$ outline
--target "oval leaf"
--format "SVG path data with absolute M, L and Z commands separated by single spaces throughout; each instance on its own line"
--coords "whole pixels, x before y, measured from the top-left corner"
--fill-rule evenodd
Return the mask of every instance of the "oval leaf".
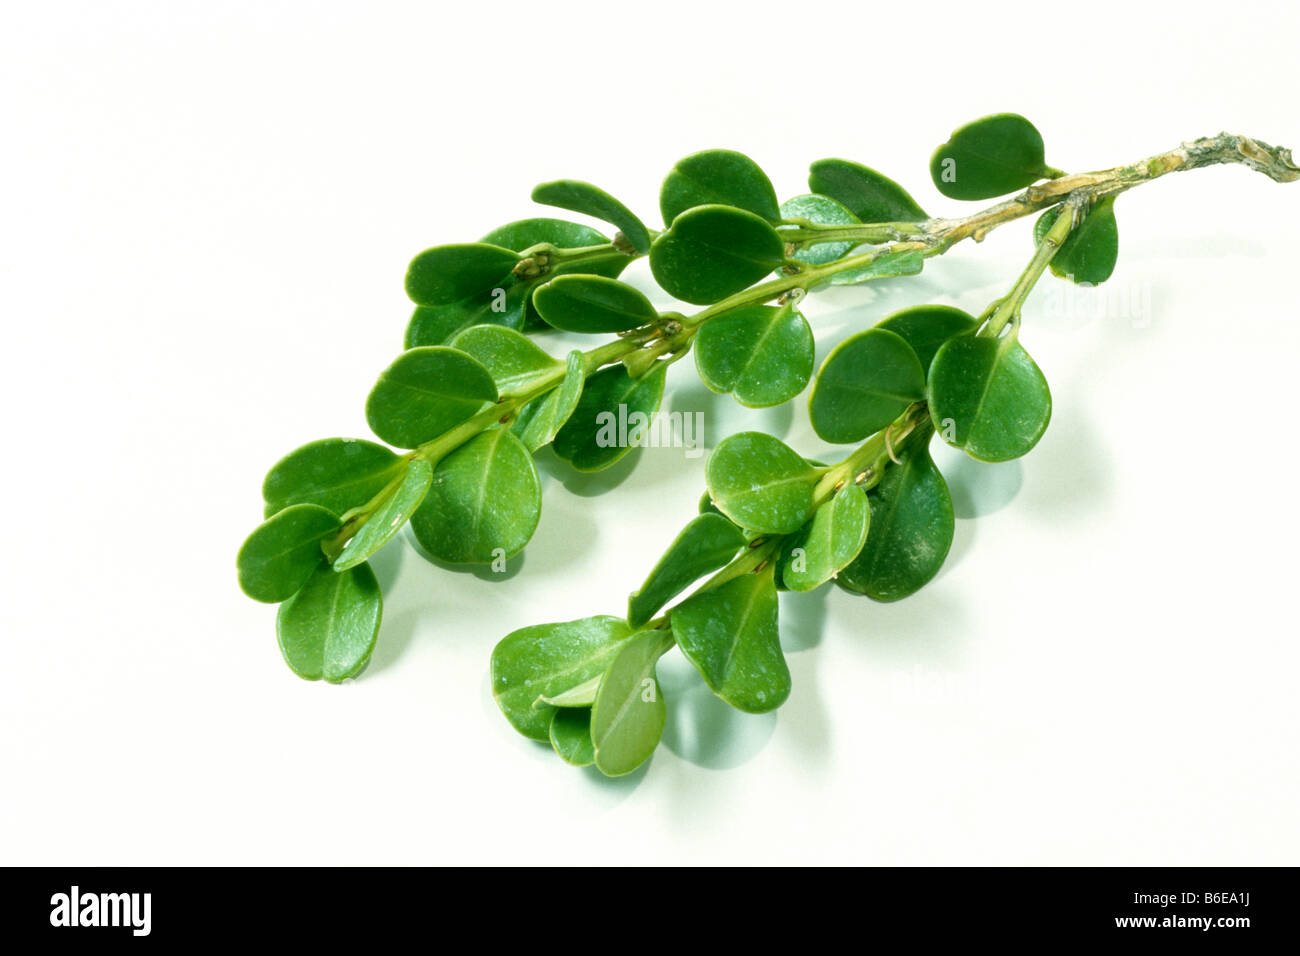
M 745 210 L 773 223 L 780 218 L 776 193 L 767 175 L 752 159 L 738 152 L 721 149 L 712 149 L 690 155 L 678 162 L 666 177 L 660 191 L 660 208 L 666 225 L 672 225 L 680 214 L 695 207 L 712 204 L 720 204 Z
M 1098 285 L 1111 276 L 1117 263 L 1118 251 L 1118 231 L 1113 209 L 1114 197 L 1107 197 L 1096 204 L 1071 231 L 1050 262 L 1050 267 L 1054 274 L 1080 284 Z M 1045 211 L 1036 222 L 1034 232 L 1035 243 L 1040 243 L 1057 219 L 1063 207 L 1057 206 Z
M 591 726 L 595 766 L 607 776 L 623 775 L 636 769 L 651 756 L 661 737 L 666 720 L 666 709 L 655 671 L 658 659 L 672 644 L 664 631 L 649 630 L 637 633 L 624 642 L 602 679 L 592 711 Z
M 923 370 L 928 370 L 939 347 L 950 338 L 974 332 L 979 320 L 962 310 L 953 307 L 940 305 L 920 305 L 897 312 L 878 323 L 876 327 L 895 333 L 906 341 L 916 355 Z
M 465 329 L 475 326 L 489 324 L 517 330 L 523 328 L 532 291 L 536 284 L 510 281 L 497 287 L 452 304 L 440 306 L 417 306 L 410 319 L 404 336 L 404 347 L 408 349 L 424 346 L 445 345 Z
M 998 197 L 1026 187 L 1055 171 L 1046 165 L 1042 137 L 1030 122 L 1019 114 L 1003 113 L 985 117 L 960 127 L 932 155 L 930 165 L 932 180 L 941 193 L 950 198 L 962 200 L 980 200 Z
M 931 418 L 943 439 L 981 460 L 995 462 L 1013 459 L 1030 451 L 1048 427 L 1051 411 L 1050 391 L 1041 370 L 1010 334 L 998 339 L 976 336 L 952 338 L 940 348 L 933 361 L 928 388 Z
M 451 346 L 477 360 L 489 371 L 499 394 L 507 394 L 529 384 L 541 374 L 555 369 L 559 363 L 524 335 L 511 329 L 488 325 L 472 327 L 457 335 Z
M 244 542 L 237 556 L 237 565 L 240 587 L 250 598 L 267 603 L 282 602 L 293 596 L 304 585 L 324 559 L 320 543 L 338 530 L 341 523 L 332 512 L 313 504 L 295 504 L 278 512 L 255 529 Z
M 640 589 L 629 596 L 627 621 L 634 627 L 641 627 L 670 600 L 698 579 L 725 566 L 746 545 L 746 537 L 741 529 L 720 514 L 702 514 L 687 524 L 651 572 Z
M 554 750 L 565 762 L 578 767 L 590 766 L 595 761 L 595 753 L 591 732 L 591 707 L 557 709 L 551 720 L 549 731 L 550 740 Z
M 827 196 L 817 195 L 801 195 L 786 201 L 780 208 L 782 219 L 804 219 L 819 225 L 840 225 L 855 224 L 860 222 L 853 213 L 839 202 Z M 842 257 L 855 246 L 853 241 L 836 241 L 804 245 L 791 255 L 795 260 L 811 265 L 821 265 Z
M 866 223 L 905 222 L 919 222 L 930 218 L 900 185 L 877 171 L 857 163 L 840 159 L 825 159 L 814 162 L 810 168 L 809 187 L 813 192 L 835 199 L 852 213 L 858 221 Z
M 553 448 L 558 456 L 567 461 L 578 471 L 591 472 L 603 470 L 620 460 L 634 447 L 648 442 L 649 424 L 662 399 L 667 366 L 659 364 L 639 379 L 634 379 L 623 365 L 610 366 L 595 373 L 588 378 L 572 415 L 554 437 Z
M 765 221 L 752 213 L 723 205 L 711 205 L 691 209 L 677 218 L 670 229 L 656 238 L 650 253 L 651 270 L 656 280 L 670 295 L 692 304 L 709 305 L 748 287 L 784 263 L 784 244 L 778 233 Z
M 497 426 L 478 435 L 439 461 L 435 469 L 432 481 L 423 503 L 411 517 L 412 528 L 420 544 L 434 557 L 445 562 L 485 564 L 503 556 L 507 558 L 520 552 L 531 538 L 540 519 L 540 482 L 530 453 L 510 430 Z
M 357 566 L 379 550 L 393 537 L 408 520 L 424 499 L 433 477 L 433 468 L 427 461 L 416 459 L 410 461 L 402 482 L 391 496 L 368 518 L 348 541 L 333 563 L 334 571 L 342 571 Z
M 548 739 L 550 722 L 557 708 L 543 704 L 535 707 L 540 698 L 554 697 L 604 675 L 622 644 L 633 632 L 626 622 L 613 616 L 598 616 L 568 622 L 533 625 L 512 632 L 497 644 L 491 655 L 491 678 L 494 697 L 506 718 L 521 734 L 542 742 Z
M 784 550 L 780 569 L 783 586 L 791 591 L 811 591 L 830 579 L 857 557 L 867 539 L 870 513 L 866 494 L 856 484 L 845 485 L 834 497 L 817 509 L 812 519 L 790 542 Z
M 929 454 L 927 433 L 923 440 L 913 440 L 899 452 L 901 463 L 888 465 L 879 483 L 868 493 L 872 520 L 865 545 L 858 555 L 837 577 L 837 584 L 881 602 L 893 601 L 912 595 L 936 575 L 948 554 L 954 534 L 954 512 L 947 485 Z
M 582 352 L 576 350 L 568 353 L 565 376 L 558 387 L 524 405 L 510 427 L 531 453 L 552 441 L 556 434 L 574 412 L 582 393 L 585 379 L 585 360 Z
M 810 418 L 815 431 L 824 440 L 836 443 L 855 443 L 888 426 L 911 404 L 922 399 L 925 393 L 925 373 L 916 354 L 905 340 L 891 331 L 875 328 L 850 337 L 832 351 L 818 373 L 810 400 Z
M 408 350 L 397 358 L 381 376 L 369 395 L 366 406 L 366 416 L 371 429 L 383 440 L 398 447 L 413 448 L 438 436 L 468 418 L 498 397 L 491 373 L 480 362 L 460 351 L 442 346 L 431 346 Z
M 533 201 L 588 215 L 612 224 L 623 234 L 629 244 L 640 254 L 648 253 L 650 246 L 650 236 L 646 227 L 625 205 L 603 190 L 589 183 L 575 180 L 559 180 L 538 185 L 532 192 Z
M 319 505 L 338 515 L 367 502 L 382 490 L 401 472 L 402 460 L 387 447 L 362 439 L 332 438 L 309 443 L 291 452 L 273 466 L 264 479 L 262 490 L 267 518 L 293 504 L 309 503 Z
M 783 534 L 796 532 L 810 516 L 814 490 L 821 473 L 776 438 L 760 432 L 743 432 L 725 438 L 711 454 L 706 466 L 706 479 L 712 501 L 722 513 L 743 528 L 762 533 Z
M 777 596 L 771 563 L 757 572 L 741 575 L 715 588 L 697 592 L 673 610 L 669 618 L 679 647 L 719 697 L 742 711 L 759 714 L 779 707 L 788 697 L 791 687 L 790 674 L 779 643 Z
M 534 294 L 534 304 L 545 322 L 561 330 L 585 333 L 613 333 L 635 328 L 658 319 L 658 313 L 646 297 L 635 288 L 619 281 L 595 276 L 561 276 L 539 287 Z
M 696 334 L 695 356 L 698 373 L 708 388 L 719 393 L 731 392 L 741 404 L 751 407 L 767 407 L 781 404 L 793 398 L 806 387 L 815 364 L 813 332 L 803 316 L 790 305 L 780 307 L 753 305 L 739 308 L 712 318 L 703 323 Z
M 322 563 L 302 589 L 280 607 L 277 617 L 277 636 L 283 658 L 296 675 L 309 680 L 323 679 L 335 683 L 357 675 L 368 661 L 375 645 L 382 615 L 382 595 L 375 576 L 367 563 L 338 573 Z
M 451 304 L 499 286 L 509 277 L 521 256 L 510 249 L 487 243 L 469 243 L 434 247 L 419 254 L 410 262 L 405 281 L 406 291 L 411 300 L 420 305 L 433 306 Z

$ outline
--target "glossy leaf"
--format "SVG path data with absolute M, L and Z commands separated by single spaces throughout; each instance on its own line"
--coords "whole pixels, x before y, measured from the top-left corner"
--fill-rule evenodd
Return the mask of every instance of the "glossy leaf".
M 1017 191 L 1054 172 L 1046 164 L 1042 137 L 1030 122 L 1018 114 L 1004 113 L 985 117 L 965 125 L 954 131 L 949 140 L 935 150 L 930 163 L 931 177 L 937 189 L 946 197 L 962 200 L 980 200 L 993 198 Z
M 1009 334 L 998 339 L 976 336 L 963 336 L 949 340 L 939 349 L 932 364 L 928 388 L 930 413 L 939 434 L 952 445 L 962 448 L 975 459 L 997 462 L 1013 459 L 1030 451 L 1048 427 L 1051 410 L 1050 390 L 1042 373 L 1025 350 Z
M 877 171 L 852 161 L 837 159 L 827 159 L 814 162 L 810 168 L 809 187 L 812 192 L 833 198 L 849 210 L 860 222 L 871 223 L 924 221 L 930 217 L 900 185 Z
M 280 606 L 277 617 L 277 636 L 283 658 L 296 675 L 309 680 L 323 679 L 335 683 L 359 674 L 369 659 L 375 644 L 382 616 L 382 597 L 378 583 L 369 565 L 363 563 L 340 573 L 321 563 L 302 589 Z
M 925 258 L 919 251 L 908 251 L 880 256 L 864 267 L 837 273 L 830 280 L 830 285 L 854 285 L 876 280 L 919 274 L 923 269 Z
M 1114 197 L 1107 197 L 1096 204 L 1072 230 L 1050 262 L 1050 268 L 1055 275 L 1069 279 L 1075 283 L 1100 284 L 1111 276 L 1117 263 L 1118 251 L 1118 229 L 1113 209 Z M 1056 206 L 1044 212 L 1035 224 L 1034 237 L 1036 243 L 1040 243 L 1057 219 L 1063 206 Z
M 623 643 L 602 679 L 592 711 L 591 726 L 595 765 L 603 773 L 610 776 L 623 775 L 636 769 L 651 756 L 661 737 L 666 721 L 666 708 L 656 674 L 657 660 L 670 645 L 663 631 L 640 631 Z
M 638 379 L 634 379 L 622 364 L 599 370 L 588 378 L 573 413 L 554 437 L 553 450 L 580 472 L 599 472 L 622 459 L 633 447 L 646 442 L 652 417 L 662 399 L 667 366 L 660 364 Z
M 557 696 L 605 673 L 623 643 L 633 632 L 624 620 L 611 616 L 597 616 L 573 621 L 528 626 L 512 632 L 497 644 L 491 655 L 491 676 L 493 693 L 498 705 L 512 726 L 527 737 L 541 741 L 549 740 L 549 725 L 557 708 L 543 704 L 535 707 L 540 698 Z
M 921 441 L 912 441 L 899 451 L 901 463 L 887 467 L 880 481 L 867 495 L 871 510 L 871 522 L 865 546 L 854 560 L 837 576 L 837 584 L 848 590 L 864 594 L 878 601 L 893 601 L 909 596 L 931 580 L 940 569 L 950 549 L 954 531 L 954 512 L 947 485 L 929 454 L 928 435 Z
M 939 347 L 950 338 L 974 332 L 979 320 L 962 310 L 953 307 L 940 305 L 922 305 L 902 310 L 889 316 L 877 324 L 876 328 L 888 330 L 900 336 L 911 346 L 918 359 L 923 370 L 928 370 Z
M 558 709 L 552 717 L 549 729 L 550 741 L 555 752 L 567 763 L 574 766 L 582 767 L 591 765 L 595 759 L 595 751 L 591 733 L 591 707 Z
M 722 205 L 709 205 L 692 209 L 679 216 L 670 229 L 656 238 L 650 253 L 651 270 L 656 280 L 670 295 L 696 305 L 709 305 L 748 287 L 784 263 L 784 241 L 767 222 L 752 213 Z
M 369 395 L 366 406 L 367 421 L 376 435 L 386 442 L 402 448 L 413 448 L 440 435 L 497 399 L 498 393 L 489 370 L 469 355 L 449 347 L 431 346 L 408 350 L 398 357 L 381 376 Z
M 679 647 L 719 697 L 744 712 L 761 713 L 778 708 L 787 698 L 791 688 L 790 674 L 779 643 L 777 595 L 771 563 L 761 570 L 739 576 L 715 588 L 697 592 L 672 611 L 670 622 Z
M 573 350 L 567 357 L 565 377 L 558 387 L 526 404 L 520 411 L 511 428 L 531 453 L 550 442 L 575 410 L 582 393 L 585 379 L 585 363 L 582 351 Z
M 400 472 L 402 465 L 398 456 L 386 447 L 363 439 L 331 438 L 309 443 L 289 453 L 272 467 L 264 479 L 262 490 L 267 518 L 293 504 L 309 503 L 319 505 L 338 515 L 367 502 L 391 482 Z
M 814 366 L 814 338 L 809 324 L 793 306 L 750 305 L 714 317 L 703 323 L 697 332 L 694 351 L 698 372 L 706 386 L 718 393 L 732 392 L 741 404 L 752 407 L 774 406 L 790 400 L 806 387 Z
M 721 149 L 712 149 L 690 155 L 678 162 L 666 177 L 660 191 L 660 208 L 665 224 L 671 226 L 680 214 L 695 207 L 713 204 L 720 204 L 745 210 L 768 221 L 775 222 L 780 218 L 776 193 L 768 177 L 752 159 L 738 152 Z
M 818 509 L 805 527 L 791 539 L 782 556 L 780 574 L 784 587 L 793 591 L 811 591 L 833 577 L 857 556 L 867 539 L 870 513 L 866 494 L 857 485 L 849 483 Z
M 534 304 L 544 321 L 555 328 L 579 333 L 613 333 L 635 328 L 656 320 L 658 313 L 645 295 L 631 286 L 616 280 L 593 276 L 561 276 L 541 285 L 534 294 Z
M 451 304 L 500 286 L 508 279 L 521 257 L 512 250 L 487 243 L 467 243 L 434 247 L 416 255 L 408 269 L 405 282 L 407 294 L 418 305 L 433 306 Z
M 267 603 L 277 603 L 287 600 L 304 585 L 324 559 L 321 547 L 322 540 L 338 531 L 340 524 L 338 518 L 326 509 L 314 504 L 296 504 L 281 510 L 258 526 L 246 539 L 237 555 L 237 568 L 240 587 L 250 598 Z
M 380 549 L 397 533 L 423 501 L 433 478 L 433 467 L 426 461 L 418 459 L 409 462 L 402 482 L 391 496 L 363 523 L 358 531 L 347 542 L 333 564 L 334 571 L 342 571 L 360 564 Z
M 627 621 L 634 627 L 642 626 L 673 598 L 698 579 L 721 568 L 731 561 L 746 544 L 746 537 L 741 529 L 720 514 L 702 514 L 687 524 L 651 572 L 640 589 L 629 596 Z
M 457 335 L 451 346 L 473 357 L 488 370 L 499 394 L 507 394 L 528 385 L 541 374 L 555 369 L 560 363 L 522 334 L 510 329 L 490 325 L 472 327 Z
M 536 202 L 588 215 L 614 225 L 638 253 L 646 254 L 650 247 L 650 235 L 644 224 L 625 205 L 603 190 L 589 183 L 575 180 L 559 180 L 538 185 L 532 192 L 532 199 Z
M 419 543 L 434 557 L 445 562 L 485 564 L 502 557 L 509 558 L 522 550 L 533 535 L 541 515 L 540 482 L 530 453 L 510 430 L 497 426 L 474 437 L 438 462 L 426 498 L 410 520 Z
M 818 373 L 810 400 L 810 418 L 815 431 L 824 440 L 836 443 L 855 443 L 888 426 L 912 403 L 924 397 L 925 373 L 916 354 L 904 339 L 891 331 L 875 328 L 850 337 L 832 351 Z
M 785 534 L 797 531 L 808 518 L 812 507 L 813 492 L 821 473 L 776 438 L 760 432 L 741 432 L 725 439 L 715 448 L 706 465 L 706 479 L 712 501 L 722 513 L 743 528 L 760 533 Z
M 855 224 L 860 221 L 853 213 L 839 202 L 827 196 L 806 194 L 794 197 L 781 205 L 780 214 L 783 219 L 804 219 L 819 225 L 840 225 Z M 855 243 L 851 241 L 835 241 L 806 245 L 797 249 L 790 257 L 810 265 L 821 265 L 840 258 L 853 248 Z

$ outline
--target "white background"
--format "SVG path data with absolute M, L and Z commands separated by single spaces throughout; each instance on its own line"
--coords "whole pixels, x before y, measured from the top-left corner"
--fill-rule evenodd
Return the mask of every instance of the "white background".
M 1295 420 L 1300 192 L 1236 166 L 1179 174 L 1120 198 L 1121 264 L 1106 287 L 1080 294 L 1047 277 L 1028 304 L 1022 337 L 1054 387 L 1054 423 L 1023 462 L 990 468 L 942 454 L 961 518 L 946 570 L 914 599 L 882 606 L 832 590 L 781 599 L 794 693 L 777 715 L 744 717 L 715 702 L 674 652 L 662 672 L 671 714 L 665 742 L 647 769 L 615 782 L 570 768 L 513 733 L 491 703 L 486 670 L 493 642 L 522 624 L 617 612 L 697 503 L 705 460 L 652 449 L 607 475 L 580 478 L 543 453 L 543 524 L 510 581 L 431 566 L 403 539 L 375 561 L 387 597 L 379 648 L 362 679 L 341 688 L 297 680 L 279 660 L 271 609 L 238 593 L 233 555 L 260 516 L 259 481 L 279 455 L 315 437 L 364 434 L 363 397 L 399 347 L 408 310 L 401 275 L 414 252 L 533 214 L 530 187 L 561 175 L 598 181 L 655 223 L 658 182 L 677 157 L 713 145 L 745 150 L 767 168 L 783 198 L 804 191 L 807 162 L 829 155 L 859 159 L 902 181 L 936 215 L 976 209 L 940 198 L 927 181 L 928 154 L 956 125 L 991 111 L 1022 111 L 1042 129 L 1051 163 L 1075 171 L 1131 161 L 1224 128 L 1297 147 L 1295 5 L 1183 5 L 684 4 L 7 3 L 0 36 L 0 305 L 4 326 L 3 664 L 0 668 L 0 862 L 53 864 L 734 862 L 1240 864 L 1297 863 L 1297 715 Z M 978 310 L 1013 281 L 1032 251 L 1025 222 L 958 249 L 913 280 L 816 297 L 808 306 L 823 357 L 835 342 L 904 305 L 936 301 Z M 765 427 L 814 456 L 804 402 L 761 413 L 708 394 L 687 361 L 672 370 L 670 408 L 705 411 L 708 443 L 742 427 Z M 648 289 L 644 263 L 626 275 Z

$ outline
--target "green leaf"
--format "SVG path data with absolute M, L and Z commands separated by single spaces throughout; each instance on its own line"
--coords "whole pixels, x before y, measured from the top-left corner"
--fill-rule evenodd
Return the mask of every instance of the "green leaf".
M 532 199 L 536 202 L 588 215 L 614 225 L 638 253 L 646 254 L 650 247 L 650 235 L 644 224 L 625 205 L 603 190 L 589 183 L 575 180 L 559 180 L 538 185 L 532 192 Z
M 379 378 L 366 402 L 366 416 L 371 429 L 384 441 L 401 448 L 413 448 L 442 434 L 497 399 L 498 393 L 489 370 L 469 355 L 449 347 L 427 346 L 408 350 L 398 357 Z
M 513 250 L 486 243 L 467 243 L 433 247 L 415 256 L 408 269 L 405 282 L 407 294 L 418 305 L 430 306 L 451 304 L 500 286 L 507 280 L 521 257 Z
M 929 219 L 928 215 L 899 184 L 870 168 L 854 162 L 840 159 L 825 159 L 814 162 L 810 168 L 809 187 L 812 192 L 833 198 L 851 211 L 858 221 L 866 223 L 905 222 L 917 222 Z
M 760 432 L 741 432 L 725 439 L 715 448 L 706 465 L 706 480 L 711 498 L 721 512 L 743 528 L 760 533 L 783 534 L 796 532 L 810 516 L 814 489 L 822 473 L 776 438 Z
M 451 563 L 487 564 L 500 557 L 509 558 L 523 549 L 532 536 L 540 519 L 540 482 L 530 453 L 510 430 L 496 426 L 474 437 L 438 462 L 427 496 L 411 518 L 412 529 L 421 545 L 437 559 Z
M 920 251 L 909 251 L 880 256 L 864 267 L 837 273 L 830 280 L 830 285 L 855 285 L 874 280 L 919 274 L 923 269 L 925 258 Z
M 607 776 L 623 775 L 636 769 L 651 756 L 661 737 L 666 721 L 666 709 L 655 671 L 658 658 L 672 645 L 663 631 L 650 630 L 636 633 L 622 645 L 602 679 L 592 711 L 591 726 L 595 766 Z
M 985 117 L 965 125 L 954 131 L 949 140 L 936 149 L 930 160 L 931 177 L 937 189 L 946 197 L 962 200 L 980 200 L 993 198 L 1017 191 L 1054 172 L 1045 162 L 1043 139 L 1036 128 L 1022 116 L 1010 112 Z
M 746 538 L 742 530 L 720 514 L 702 514 L 687 524 L 651 572 L 640 589 L 629 596 L 627 621 L 634 627 L 642 626 L 669 601 L 698 579 L 725 566 L 746 545 Z
M 1099 201 L 1072 230 L 1050 262 L 1050 268 L 1054 274 L 1077 283 L 1100 284 L 1110 277 L 1117 263 L 1118 251 L 1118 231 L 1113 209 L 1114 196 Z M 1035 224 L 1034 233 L 1035 244 L 1040 243 L 1057 219 L 1063 206 L 1056 206 L 1045 211 Z
M 521 333 L 497 326 L 486 325 L 469 328 L 457 335 L 451 346 L 473 357 L 488 370 L 499 394 L 507 394 L 529 384 L 541 374 L 555 369 L 560 363 Z
M 583 767 L 591 765 L 595 760 L 595 752 L 591 732 L 591 707 L 582 707 L 557 710 L 551 720 L 549 731 L 550 740 L 554 750 L 564 761 L 574 766 Z
M 790 674 L 779 643 L 777 595 L 771 563 L 757 572 L 741 575 L 715 588 L 697 592 L 672 611 L 669 619 L 679 647 L 718 696 L 743 712 L 760 713 L 776 709 L 787 699 L 791 688 Z
M 277 636 L 282 655 L 293 672 L 304 679 L 336 683 L 356 675 L 364 668 L 374 648 L 382 615 L 382 595 L 370 565 L 364 563 L 338 573 L 321 563 L 302 589 L 280 607 L 277 617 Z
M 908 343 L 894 332 L 874 327 L 851 337 L 832 350 L 818 373 L 810 400 L 810 418 L 815 431 L 823 440 L 836 443 L 855 443 L 888 426 L 911 404 L 922 399 L 925 393 L 925 373 L 917 356 Z
M 901 464 L 889 465 L 880 481 L 868 494 L 871 512 L 870 528 L 865 545 L 859 554 L 837 577 L 837 584 L 848 590 L 864 594 L 878 601 L 894 601 L 911 595 L 932 579 L 940 569 L 950 549 L 954 531 L 953 507 L 946 483 L 929 454 L 927 434 L 923 440 L 909 442 L 899 452 Z
M 782 306 L 750 305 L 710 318 L 700 326 L 695 341 L 695 360 L 700 377 L 708 388 L 719 393 L 732 392 L 741 404 L 751 407 L 775 406 L 790 400 L 806 387 L 814 366 L 814 342 L 812 330 L 804 318 L 792 305 Z
M 513 281 L 495 289 L 489 290 L 452 304 L 440 306 L 416 306 L 405 332 L 404 345 L 406 349 L 447 344 L 460 332 L 473 326 L 489 324 L 517 330 L 522 329 L 535 282 L 523 283 Z
M 535 217 L 509 223 L 493 230 L 481 238 L 481 242 L 506 248 L 521 253 L 534 246 L 546 243 L 562 248 L 580 248 L 608 243 L 609 238 L 597 230 L 585 225 L 555 218 Z M 629 257 L 620 253 L 615 253 L 616 258 L 625 264 L 630 261 Z
M 349 539 L 333 564 L 334 571 L 344 571 L 365 561 L 391 539 L 409 519 L 424 499 L 433 477 L 433 468 L 427 461 L 416 459 L 410 461 L 402 482 L 395 491 L 361 526 L 357 533 Z
M 721 149 L 713 149 L 692 154 L 679 161 L 666 177 L 660 191 L 660 208 L 666 225 L 672 225 L 681 213 L 699 206 L 718 204 L 742 209 L 773 223 L 780 218 L 776 193 L 768 177 L 752 159 L 738 152 Z
M 596 472 L 613 465 L 639 444 L 644 444 L 653 415 L 662 400 L 667 366 L 660 363 L 639 379 L 634 379 L 623 365 L 609 366 L 588 377 L 575 410 L 553 438 L 553 450 L 580 472 Z
M 391 482 L 400 472 L 402 464 L 398 456 L 388 448 L 363 439 L 331 438 L 313 442 L 292 451 L 273 466 L 264 479 L 262 490 L 267 518 L 291 505 L 305 503 L 319 505 L 339 515 L 368 501 Z
M 680 215 L 669 229 L 654 241 L 650 255 L 651 270 L 656 280 L 670 295 L 692 304 L 708 305 L 747 288 L 784 263 L 784 243 L 780 236 L 766 221 L 752 213 L 722 205 L 709 205 L 692 209 Z
M 781 205 L 780 214 L 783 219 L 804 219 L 819 225 L 840 225 L 855 224 L 860 221 L 853 213 L 834 199 L 827 196 L 805 194 L 791 198 Z M 795 260 L 811 265 L 821 265 L 840 258 L 853 248 L 855 243 L 851 241 L 837 241 L 806 245 L 796 250 L 792 256 Z
M 534 294 L 534 304 L 545 322 L 561 330 L 584 333 L 613 333 L 635 328 L 657 319 L 658 313 L 646 297 L 637 289 L 616 280 L 593 276 L 560 276 L 539 287 Z
M 950 338 L 974 332 L 979 320 L 962 310 L 953 307 L 940 305 L 921 305 L 902 310 L 889 316 L 877 324 L 876 328 L 888 330 L 903 338 L 912 348 L 924 370 L 928 370 L 939 347 Z
M 598 675 L 585 682 L 553 696 L 541 696 L 534 703 L 534 707 L 550 706 L 560 708 L 590 707 L 594 702 L 603 675 Z
M 280 511 L 259 525 L 246 539 L 236 557 L 240 587 L 250 598 L 267 603 L 277 603 L 287 600 L 304 585 L 324 559 L 320 543 L 339 529 L 340 523 L 337 517 L 325 508 L 312 504 L 294 504 Z
M 524 405 L 511 427 L 529 451 L 533 452 L 552 441 L 556 434 L 574 412 L 581 396 L 586 376 L 584 355 L 581 351 L 574 350 L 567 356 L 565 376 L 558 387 Z
M 549 724 L 557 708 L 548 705 L 534 706 L 540 698 L 553 697 L 604 675 L 623 643 L 633 632 L 626 622 L 613 616 L 597 616 L 568 622 L 533 625 L 512 632 L 497 644 L 491 655 L 491 678 L 494 697 L 506 718 L 516 730 L 533 740 L 549 740 Z
M 968 335 L 951 339 L 940 348 L 933 361 L 928 388 L 930 413 L 936 429 L 946 442 L 961 448 L 976 459 L 994 462 L 1013 459 L 1030 451 L 1048 427 L 1051 411 L 1051 396 L 1042 372 L 1012 334 L 997 339 Z
M 856 484 L 848 483 L 827 502 L 817 509 L 809 523 L 796 535 L 792 537 L 783 552 L 780 569 L 783 586 L 792 591 L 811 591 L 833 577 L 858 555 L 867 539 L 870 513 L 866 494 Z

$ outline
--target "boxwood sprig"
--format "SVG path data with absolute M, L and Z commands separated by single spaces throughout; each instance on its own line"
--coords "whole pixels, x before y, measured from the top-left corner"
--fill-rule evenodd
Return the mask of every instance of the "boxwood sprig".
M 1030 450 L 1051 417 L 1047 383 L 1019 342 L 1020 308 L 1043 271 L 1094 284 L 1109 277 L 1118 255 L 1115 196 L 1170 172 L 1221 163 L 1241 163 L 1284 183 L 1300 176 L 1287 151 L 1240 135 L 1211 136 L 1127 166 L 1072 176 L 1045 164 L 1041 135 L 1021 116 L 1001 114 L 960 127 L 931 157 L 932 180 L 944 196 L 966 200 L 1015 195 L 967 217 L 931 218 L 896 182 L 865 166 L 836 158 L 813 163 L 808 192 L 781 203 L 765 173 L 748 156 L 722 149 L 686 156 L 666 177 L 659 197 L 664 229 L 649 228 L 623 204 L 592 184 L 566 179 L 538 186 L 533 199 L 608 222 L 615 236 L 566 220 L 538 218 L 509 223 L 476 242 L 434 247 L 413 259 L 405 286 L 415 304 L 402 355 L 382 374 L 367 402 L 367 419 L 380 442 L 330 438 L 298 448 L 270 469 L 263 486 L 265 520 L 248 538 L 238 557 L 240 584 L 254 599 L 281 604 L 277 624 L 282 655 L 300 677 L 338 681 L 361 673 L 378 634 L 383 599 L 367 560 L 408 522 L 425 550 L 450 563 L 494 563 L 519 553 L 538 524 L 541 492 L 531 454 L 547 443 L 579 471 L 607 468 L 630 450 L 598 441 L 598 413 L 622 406 L 649 414 L 661 403 L 666 367 L 692 351 L 704 384 L 756 408 L 787 402 L 813 379 L 813 332 L 796 307 L 803 295 L 825 284 L 854 284 L 919 273 L 926 260 L 1009 222 L 1037 213 L 1034 259 L 1012 289 L 977 318 L 944 306 L 923 306 L 888 318 L 836 348 L 817 375 L 808 406 L 815 431 L 828 441 L 863 444 L 835 467 L 809 464 L 769 436 L 743 435 L 724 440 L 709 459 L 712 506 L 641 590 L 626 619 L 597 619 L 576 629 L 601 663 L 582 686 L 547 689 L 558 701 L 543 734 L 576 763 L 587 753 L 607 773 L 633 768 L 646 754 L 622 741 L 622 718 L 603 721 L 597 691 L 621 707 L 672 645 L 681 645 L 717 692 L 752 710 L 776 705 L 782 688 L 730 680 L 696 630 L 717 626 L 704 598 L 653 623 L 646 620 L 741 537 L 743 545 L 697 593 L 724 594 L 775 610 L 764 584 L 802 590 L 829 579 L 883 601 L 905 596 L 938 571 L 952 509 L 927 449 L 931 433 L 983 460 L 1004 460 Z M 555 358 L 524 334 L 546 328 L 619 337 L 594 348 Z M 641 256 L 661 289 L 698 310 L 662 312 L 619 275 Z M 790 494 L 812 481 L 806 513 L 786 499 L 747 495 L 764 470 L 793 468 L 799 477 L 779 485 Z M 774 618 L 732 648 L 728 661 L 774 662 Z M 855 537 L 859 522 L 883 509 L 898 534 Z M 663 712 L 652 706 L 643 723 L 651 730 Z M 620 648 L 614 669 L 610 633 Z M 526 732 L 539 736 L 536 714 Z

